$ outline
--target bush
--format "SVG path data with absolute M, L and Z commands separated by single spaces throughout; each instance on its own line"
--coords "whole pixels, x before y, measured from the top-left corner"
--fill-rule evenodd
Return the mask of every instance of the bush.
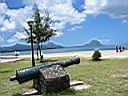
M 100 60 L 101 54 L 99 50 L 98 50 L 94 51 L 94 52 L 92 56 L 92 60 L 97 61 L 99 61 Z

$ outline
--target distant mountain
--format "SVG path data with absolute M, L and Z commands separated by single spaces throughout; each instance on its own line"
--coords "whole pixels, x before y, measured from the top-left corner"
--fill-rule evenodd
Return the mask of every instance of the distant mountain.
M 93 40 L 83 45 L 77 46 L 74 47 L 80 47 L 86 49 L 92 50 L 97 49 L 106 50 L 104 49 L 110 50 L 114 50 L 115 49 L 115 45 L 105 45 L 101 44 L 101 42 L 97 40 Z M 73 46 L 72 45 L 72 47 L 73 47 Z
M 53 49 L 60 48 L 64 48 L 64 46 L 62 46 L 62 45 L 51 42 L 49 42 L 45 44 L 41 47 L 44 49 Z
M 26 51 L 24 50 L 28 51 L 26 50 L 31 50 L 31 45 L 19 44 L 14 44 L 16 45 L 6 47 L 2 47 L 1 50 L 2 51 L 16 51 L 14 50 L 22 51 Z M 44 49 L 52 49 L 59 48 L 63 48 L 63 46 L 58 44 L 52 43 L 54 42 L 50 42 L 45 44 L 41 47 Z M 34 49 L 36 49 L 36 45 L 34 45 Z
M 26 50 L 30 50 L 31 48 L 31 46 L 30 45 L 20 44 L 14 44 L 16 45 L 6 47 L 2 47 L 1 50 L 2 51 L 13 51 L 20 50 L 18 51 Z
M 84 45 L 82 46 L 89 47 L 96 47 L 103 46 L 100 41 L 96 40 L 94 40 L 90 41 L 89 43 L 87 43 Z

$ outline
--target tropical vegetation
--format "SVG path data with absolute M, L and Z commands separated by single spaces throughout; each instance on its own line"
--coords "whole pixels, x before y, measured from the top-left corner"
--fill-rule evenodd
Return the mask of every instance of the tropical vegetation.
M 46 9 L 45 12 L 45 16 L 44 16 L 42 21 L 39 11 L 39 9 L 37 9 L 34 16 L 34 23 L 32 29 L 33 34 L 32 37 L 33 35 L 33 40 L 34 42 L 37 46 L 37 59 L 39 59 L 39 55 L 41 59 L 42 55 L 42 51 L 41 53 L 42 48 L 43 47 L 41 47 L 43 43 L 49 40 L 52 36 L 56 35 L 56 33 L 54 32 L 58 31 L 52 28 L 50 27 L 52 26 L 50 26 L 52 22 L 50 21 L 52 21 L 49 15 L 49 13 Z M 28 35 L 29 36 L 25 39 L 29 42 L 31 42 L 31 38 L 30 31 L 25 28 L 24 28 L 26 32 Z

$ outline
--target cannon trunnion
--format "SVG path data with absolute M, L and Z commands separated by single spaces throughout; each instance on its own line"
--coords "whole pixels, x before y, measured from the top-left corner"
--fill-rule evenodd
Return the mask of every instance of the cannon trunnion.
M 53 63 L 45 65 L 40 65 L 33 67 L 17 70 L 16 71 L 16 76 L 11 78 L 10 77 L 10 81 L 12 81 L 17 80 L 20 84 L 28 81 L 33 79 L 34 83 L 34 84 L 35 90 L 36 88 L 39 92 L 43 93 L 44 91 L 49 92 L 53 92 L 67 88 L 71 87 L 70 86 L 70 80 L 69 75 L 65 72 L 64 68 L 70 66 L 70 65 L 79 64 L 80 62 L 80 58 L 78 56 L 74 56 L 74 57 L 68 60 L 62 61 L 53 62 Z

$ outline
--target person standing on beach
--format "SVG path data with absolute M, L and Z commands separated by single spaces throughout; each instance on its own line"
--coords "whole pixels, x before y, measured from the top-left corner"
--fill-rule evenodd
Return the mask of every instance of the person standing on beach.
M 116 47 L 116 52 L 118 52 L 118 44 Z
M 122 50 L 125 51 L 125 47 L 122 47 Z
M 120 45 L 119 48 L 120 52 L 122 52 L 122 49 Z
M 16 49 L 15 53 L 16 59 L 19 55 L 19 53 Z

